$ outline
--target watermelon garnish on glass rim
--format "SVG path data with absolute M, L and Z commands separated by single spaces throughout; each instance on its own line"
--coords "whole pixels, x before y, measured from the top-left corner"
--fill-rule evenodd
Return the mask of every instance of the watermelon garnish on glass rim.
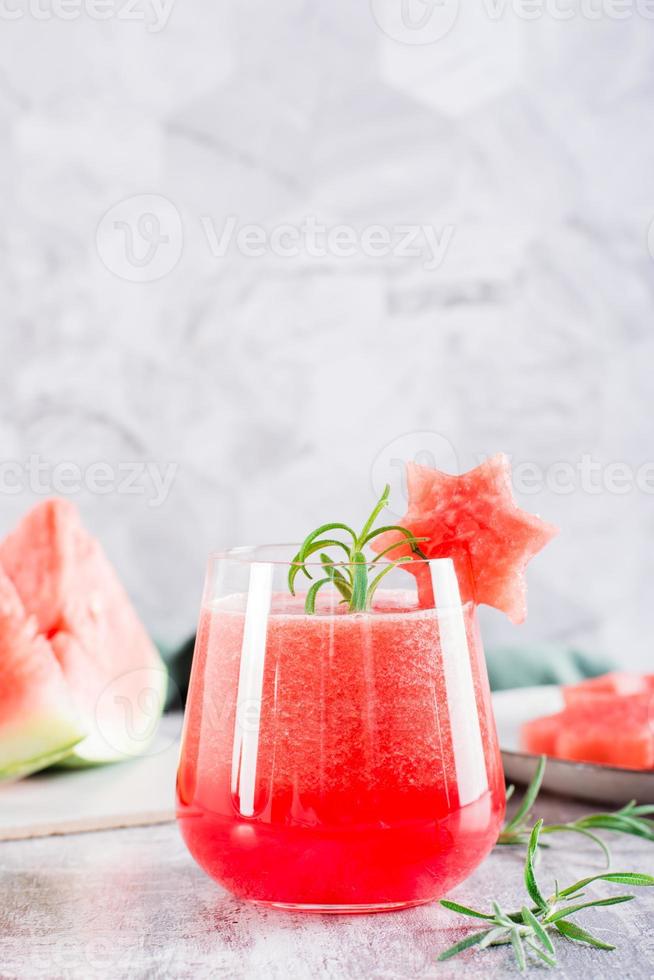
M 519 508 L 513 496 L 509 459 L 500 452 L 472 470 L 457 476 L 411 462 L 407 463 L 408 511 L 399 523 L 421 541 L 421 549 L 427 559 L 450 558 L 454 561 L 462 599 L 492 606 L 504 612 L 513 623 L 521 623 L 526 618 L 526 593 L 525 570 L 528 563 L 558 532 L 558 528 Z M 410 552 L 400 533 L 393 531 L 377 539 L 371 547 L 379 553 L 397 540 L 399 546 L 391 551 L 389 558 L 395 559 Z M 429 584 L 423 566 L 415 569 L 422 600 L 428 601 Z

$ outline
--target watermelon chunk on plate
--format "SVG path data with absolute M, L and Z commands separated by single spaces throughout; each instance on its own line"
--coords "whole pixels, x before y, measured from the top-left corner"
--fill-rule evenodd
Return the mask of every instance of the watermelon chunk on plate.
M 88 735 L 65 760 L 66 765 L 82 765 L 109 762 L 143 753 L 153 738 L 163 706 L 167 682 L 166 671 L 113 568 L 97 540 L 84 529 L 74 504 L 54 498 L 38 505 L 25 516 L 16 529 L 0 545 L 0 563 L 13 583 L 26 611 L 34 617 L 55 656 Z
M 562 686 L 562 692 L 566 706 L 591 703 L 598 697 L 604 698 L 619 695 L 646 694 L 650 689 L 647 677 L 636 673 L 616 671 L 611 672 L 570 685 Z
M 538 718 L 524 723 L 521 730 L 521 742 L 525 750 L 534 754 L 552 756 L 556 755 L 556 748 L 557 740 L 560 730 L 560 718 L 558 714 Z
M 589 696 L 585 701 L 575 703 L 556 714 L 528 721 L 521 727 L 521 746 L 525 751 L 573 761 L 593 763 L 631 769 L 654 769 L 654 718 L 651 695 L 647 694 Z
M 2 666 L 2 683 L 0 687 L 0 779 L 15 778 L 41 769 L 65 757 L 86 735 L 79 713 L 69 692 L 63 672 L 48 641 L 38 634 L 36 619 L 27 615 L 15 588 L 4 572 L 0 568 L 0 662 Z
M 416 536 L 427 538 L 420 545 L 427 558 L 452 558 L 455 564 L 462 600 L 488 604 L 505 612 L 512 622 L 520 624 L 526 617 L 526 587 L 524 575 L 527 563 L 556 535 L 558 529 L 518 507 L 513 496 L 509 461 L 504 454 L 497 454 L 469 472 L 456 476 L 410 462 L 407 467 L 409 503 L 407 513 L 398 523 Z M 398 547 L 387 556 L 394 559 L 411 553 L 400 532 L 391 531 L 377 538 L 372 547 L 379 552 L 398 540 Z M 416 572 L 425 572 L 425 564 L 416 567 Z

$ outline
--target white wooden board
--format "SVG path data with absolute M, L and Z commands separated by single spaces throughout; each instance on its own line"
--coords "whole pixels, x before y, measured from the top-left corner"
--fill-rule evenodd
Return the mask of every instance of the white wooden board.
M 0 784 L 0 841 L 165 822 L 174 819 L 174 793 L 182 717 L 180 713 L 164 716 L 157 738 L 146 756 L 107 766 L 81 770 L 49 770 L 15 782 Z

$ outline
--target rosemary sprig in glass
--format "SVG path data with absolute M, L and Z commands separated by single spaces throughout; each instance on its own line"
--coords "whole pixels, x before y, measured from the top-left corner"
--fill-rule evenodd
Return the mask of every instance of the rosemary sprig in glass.
M 550 967 L 557 966 L 556 951 L 552 939 L 557 933 L 568 940 L 589 945 L 601 950 L 611 950 L 616 947 L 594 936 L 571 919 L 576 913 L 588 908 L 613 905 L 630 901 L 636 896 L 629 894 L 579 901 L 585 894 L 584 889 L 596 881 L 603 881 L 631 886 L 654 886 L 654 876 L 632 872 L 609 872 L 581 879 L 562 889 L 556 883 L 554 894 L 549 897 L 545 896 L 536 877 L 534 863 L 544 823 L 541 819 L 530 832 L 524 868 L 524 882 L 529 901 L 522 905 L 519 911 L 505 912 L 497 902 L 492 902 L 492 913 L 483 912 L 448 900 L 440 901 L 442 906 L 459 914 L 486 922 L 485 928 L 464 938 L 440 954 L 439 960 L 446 960 L 471 947 L 482 949 L 500 945 L 511 945 L 519 971 L 525 971 L 531 954 Z
M 306 593 L 305 608 L 306 613 L 314 613 L 317 595 L 320 589 L 331 583 L 342 596 L 341 602 L 352 612 L 366 611 L 370 608 L 376 590 L 383 579 L 394 567 L 413 560 L 412 556 L 404 556 L 387 562 L 381 571 L 377 571 L 379 561 L 388 555 L 401 544 L 408 544 L 414 556 L 425 559 L 418 543 L 427 539 L 416 537 L 407 529 L 398 525 L 386 525 L 373 529 L 375 522 L 388 503 L 391 488 L 387 484 L 382 494 L 359 534 L 348 525 L 338 522 L 323 524 L 307 536 L 292 561 L 288 577 L 288 588 L 294 596 L 297 575 L 301 572 L 309 579 L 314 579 L 305 562 L 318 552 L 324 576 L 312 584 Z M 405 540 L 394 542 L 370 560 L 363 550 L 374 538 L 391 531 L 401 532 Z M 343 531 L 348 537 L 345 541 L 335 536 L 334 531 L 340 535 Z M 338 559 L 330 555 L 332 549 L 339 549 Z
M 654 811 L 654 804 L 639 805 L 633 800 L 620 809 L 612 812 L 600 812 L 587 815 L 570 822 L 555 824 L 542 824 L 541 836 L 564 832 L 577 833 L 591 840 L 603 851 L 608 867 L 610 863 L 611 855 L 610 849 L 606 842 L 596 834 L 596 830 L 605 830 L 639 837 L 654 843 L 654 820 L 648 818 Z M 531 831 L 530 820 L 530 812 L 536 800 L 542 784 L 546 763 L 546 756 L 541 756 L 534 776 L 517 810 L 505 824 L 498 839 L 498 845 L 523 845 L 528 843 Z M 508 786 L 506 798 L 510 798 L 514 791 L 514 786 Z

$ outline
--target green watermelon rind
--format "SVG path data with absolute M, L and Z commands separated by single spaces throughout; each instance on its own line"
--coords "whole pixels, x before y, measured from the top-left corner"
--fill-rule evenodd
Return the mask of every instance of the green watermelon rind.
M 52 763 L 58 768 L 67 769 L 84 769 L 131 760 L 145 753 L 156 737 L 158 729 L 158 725 L 154 730 L 151 738 L 143 744 L 141 752 L 132 754 L 119 751 L 102 755 L 88 756 L 84 751 L 84 743 L 89 741 L 88 737 L 75 744 L 73 750 Z M 162 660 L 157 664 L 151 664 L 148 668 L 159 674 L 161 681 L 158 692 L 160 696 L 161 711 L 159 717 L 163 714 L 166 693 L 168 682 L 168 672 Z
M 50 752 L 5 766 L 0 768 L 0 782 L 7 780 L 13 780 L 33 774 L 56 764 L 68 756 L 75 746 L 85 739 L 86 735 L 81 735 L 72 741 Z

